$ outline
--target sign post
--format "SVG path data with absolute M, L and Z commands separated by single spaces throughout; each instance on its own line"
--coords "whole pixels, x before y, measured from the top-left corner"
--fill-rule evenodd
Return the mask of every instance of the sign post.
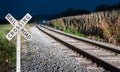
M 21 51 L 20 53 L 21 47 L 21 45 L 20 32 L 28 41 L 31 40 L 32 36 L 24 27 L 32 17 L 28 12 L 19 22 L 9 13 L 4 17 L 9 21 L 10 24 L 14 26 L 14 27 L 6 36 L 6 37 L 9 41 L 14 37 L 17 35 L 17 36 L 16 40 L 17 38 L 16 47 L 17 47 L 16 52 L 17 55 L 16 56 L 17 60 L 16 58 L 17 61 L 16 62 L 16 71 L 19 72 L 20 72 L 21 60 L 20 61 L 21 57 L 20 59 Z
M 16 41 L 17 45 L 17 48 L 16 52 L 17 50 L 16 55 L 17 53 L 16 58 L 17 58 L 16 65 L 17 68 L 15 69 L 17 69 L 16 72 L 20 72 L 21 60 L 20 62 L 21 56 L 20 58 L 21 53 L 20 52 L 21 46 L 20 42 L 21 43 L 20 37 L 20 33 L 18 33 L 17 36 L 17 43 Z

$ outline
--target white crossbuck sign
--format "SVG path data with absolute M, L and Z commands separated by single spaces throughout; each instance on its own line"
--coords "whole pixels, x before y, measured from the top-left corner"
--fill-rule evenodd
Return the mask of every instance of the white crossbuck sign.
M 6 37 L 9 41 L 20 31 L 23 36 L 28 40 L 29 40 L 33 37 L 31 35 L 24 27 L 32 17 L 28 12 L 19 22 L 10 14 L 7 14 L 5 18 L 10 22 L 10 24 L 14 26 L 14 27 L 6 36 Z
M 20 33 L 28 40 L 29 40 L 33 37 L 32 36 L 24 27 L 32 17 L 28 12 L 19 22 L 9 13 L 4 17 L 9 21 L 10 24 L 14 26 L 12 30 L 6 35 L 6 38 L 10 41 L 13 37 L 17 35 L 17 40 L 16 45 L 17 47 L 16 52 L 17 50 L 16 55 L 17 53 L 16 58 L 17 58 L 16 61 L 17 59 L 16 64 L 16 72 L 20 72 L 20 69 L 21 61 L 20 57 L 21 53 L 20 55 L 21 51 L 20 53 L 21 47 L 20 41 L 21 43 L 20 37 Z

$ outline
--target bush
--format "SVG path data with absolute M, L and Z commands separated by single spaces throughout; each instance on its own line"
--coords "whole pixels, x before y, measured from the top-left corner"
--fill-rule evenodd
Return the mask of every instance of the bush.
M 10 70 L 15 64 L 16 56 L 16 49 L 14 44 L 14 40 L 13 39 L 10 43 L 5 37 L 5 36 L 10 30 L 10 26 L 8 25 L 1 25 L 0 28 L 0 72 L 6 72 Z

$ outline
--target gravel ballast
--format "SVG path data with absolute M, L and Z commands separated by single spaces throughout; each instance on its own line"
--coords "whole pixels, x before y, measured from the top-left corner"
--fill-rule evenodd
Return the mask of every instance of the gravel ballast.
M 63 52 L 62 51 L 59 47 L 59 46 L 54 45 L 53 41 L 54 42 L 56 42 L 55 40 L 46 35 L 42 32 L 38 30 L 34 25 L 30 30 L 32 35 L 32 40 L 29 42 L 28 42 L 22 46 L 21 59 L 21 72 L 86 72 L 86 71 L 85 67 L 81 64 L 75 59 L 70 57 Z

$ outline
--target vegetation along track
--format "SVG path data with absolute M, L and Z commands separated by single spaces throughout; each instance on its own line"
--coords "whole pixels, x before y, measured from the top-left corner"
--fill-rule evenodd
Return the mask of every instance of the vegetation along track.
M 79 37 L 78 37 L 68 34 L 62 32 L 48 27 L 41 25 L 42 26 L 37 26 L 37 28 L 47 34 L 52 37 L 58 41 L 62 43 L 73 50 L 87 58 L 92 60 L 94 62 L 103 67 L 107 70 L 111 71 L 112 72 L 120 72 L 120 47 L 115 46 L 107 44 L 106 44 L 99 42 L 94 41 Z

